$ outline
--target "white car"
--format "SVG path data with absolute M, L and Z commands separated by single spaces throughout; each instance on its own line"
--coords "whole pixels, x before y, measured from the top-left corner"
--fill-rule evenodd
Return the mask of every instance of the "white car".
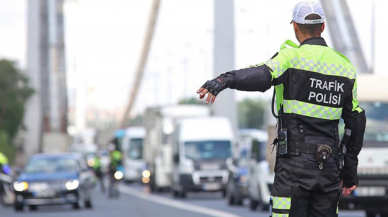
M 247 131 L 239 130 L 240 137 L 245 137 L 245 140 L 249 136 L 251 139 L 250 156 L 250 160 L 248 178 L 248 197 L 250 201 L 250 209 L 255 211 L 260 204 L 261 210 L 269 210 L 269 202 L 271 193 L 271 189 L 274 181 L 274 175 L 273 171 L 270 171 L 269 163 L 266 159 L 266 154 L 268 135 L 266 131 L 260 130 L 251 130 Z

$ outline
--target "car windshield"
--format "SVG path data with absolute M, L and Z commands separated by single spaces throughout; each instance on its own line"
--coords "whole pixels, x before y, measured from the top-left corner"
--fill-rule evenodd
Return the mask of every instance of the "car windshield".
M 76 173 L 77 171 L 77 162 L 75 159 L 69 158 L 47 158 L 43 159 L 33 159 L 29 161 L 24 170 L 25 173 Z
M 229 141 L 192 141 L 188 142 L 185 142 L 185 154 L 186 158 L 194 160 L 209 159 L 225 159 L 231 156 L 231 142 Z
M 388 142 L 388 103 L 376 102 L 360 102 L 359 104 L 361 108 L 363 108 L 366 112 L 366 116 L 367 120 L 366 125 L 366 129 L 364 137 L 364 141 L 375 142 Z
M 240 153 L 239 160 L 238 158 L 237 165 L 239 167 L 248 167 L 250 162 L 249 156 L 248 154 L 248 150 L 244 149 L 245 150 L 241 150 Z
M 129 148 L 127 153 L 129 158 L 134 159 L 142 159 L 143 151 L 143 139 L 141 138 L 132 138 L 131 140 L 130 138 L 130 143 Z

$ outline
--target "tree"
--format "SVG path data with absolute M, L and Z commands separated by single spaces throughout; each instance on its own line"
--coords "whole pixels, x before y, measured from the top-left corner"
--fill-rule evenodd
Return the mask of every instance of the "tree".
M 130 122 L 130 126 L 143 126 L 143 117 L 142 115 L 138 115 L 134 117 L 135 118 L 130 119 L 129 124 Z
M 180 100 L 179 100 L 178 104 L 182 105 L 185 104 L 203 105 L 203 102 L 195 97 L 190 97 L 192 98 L 184 98 Z
M 28 99 L 34 92 L 33 88 L 30 86 L 28 78 L 16 67 L 14 62 L 5 59 L 1 59 L 0 62 L 0 133 L 1 137 L 0 142 L 0 147 L 4 148 L 6 145 L 10 146 L 18 131 L 22 123 L 25 110 L 25 105 Z M 13 151 L 9 151 L 8 153 L 13 153 Z M 11 158 L 13 156 L 7 156 Z
M 260 128 L 265 125 L 264 124 L 264 116 L 265 106 L 266 108 L 267 104 L 265 101 L 246 98 L 245 100 L 239 102 L 238 107 L 239 128 Z
M 265 107 L 269 105 L 266 101 L 247 98 L 238 103 L 238 114 L 239 128 L 260 128 L 264 126 L 264 115 Z M 200 100 L 198 98 L 192 97 L 190 98 L 184 98 L 180 100 L 179 100 L 178 104 L 188 104 L 203 105 L 204 103 Z

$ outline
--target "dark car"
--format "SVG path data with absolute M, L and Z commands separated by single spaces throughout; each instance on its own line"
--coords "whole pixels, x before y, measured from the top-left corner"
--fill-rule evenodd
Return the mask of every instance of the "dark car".
M 92 208 L 91 193 L 92 189 L 95 185 L 95 178 L 93 173 L 87 166 L 82 156 L 73 154 L 58 154 L 54 155 L 50 154 L 39 154 L 31 157 L 31 158 L 20 175 L 13 184 L 15 194 L 14 211 L 22 211 L 24 206 L 29 206 L 30 210 L 34 210 L 41 205 L 54 205 L 71 204 L 74 209 L 78 209 L 83 204 L 87 208 Z
M 247 197 L 248 193 L 248 187 L 247 187 L 249 167 L 249 159 L 247 156 L 247 150 L 242 150 L 240 153 L 240 158 L 238 159 L 233 159 L 232 164 L 233 165 L 228 166 L 229 176 L 227 187 L 227 200 L 229 205 L 243 205 L 243 200 Z

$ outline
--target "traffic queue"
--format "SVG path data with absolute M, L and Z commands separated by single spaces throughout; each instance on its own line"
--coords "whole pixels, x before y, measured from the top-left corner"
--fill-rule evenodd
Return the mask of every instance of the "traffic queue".
M 176 106 L 156 107 L 148 108 L 145 113 L 143 127 L 134 127 L 116 131 L 113 141 L 122 153 L 122 162 L 124 174 L 124 180 L 128 183 L 139 181 L 149 188 L 151 192 L 171 192 L 173 198 L 180 199 L 186 198 L 188 193 L 203 192 L 220 192 L 230 205 L 242 205 L 247 198 L 251 210 L 256 210 L 259 206 L 261 210 L 268 210 L 271 187 L 273 183 L 274 173 L 267 160 L 268 133 L 264 130 L 254 129 L 243 129 L 235 132 L 228 118 L 211 116 L 210 110 L 207 106 L 191 105 L 178 105 Z M 204 124 L 208 127 L 206 129 L 199 127 Z
M 253 210 L 269 211 L 270 207 L 271 189 L 274 182 L 274 155 L 271 144 L 272 139 L 269 131 L 261 129 L 242 129 L 235 131 L 228 118 L 211 116 L 210 107 L 197 105 L 177 105 L 173 106 L 152 107 L 145 110 L 143 125 L 117 130 L 109 144 L 102 145 L 103 149 L 82 153 L 76 152 L 68 154 L 40 154 L 32 156 L 26 165 L 12 181 L 8 180 L 8 185 L 2 180 L 2 195 L 6 192 L 14 191 L 14 211 L 22 211 L 26 207 L 34 211 L 40 205 L 69 204 L 75 209 L 93 207 L 93 199 L 90 195 L 96 185 L 100 187 L 102 193 L 108 192 L 108 197 L 118 197 L 120 181 L 127 183 L 141 183 L 152 192 L 170 192 L 173 198 L 181 200 L 196 192 L 218 192 L 230 206 L 246 206 Z M 368 217 L 383 213 L 388 188 L 386 162 L 388 160 L 385 146 L 387 139 L 382 132 L 386 127 L 388 98 L 371 99 L 373 88 L 363 88 L 359 93 L 360 104 L 372 112 L 367 114 L 369 120 L 363 150 L 359 156 L 359 187 L 349 196 L 341 199 L 339 205 L 340 209 L 364 209 Z M 364 76 L 359 82 L 359 86 L 365 86 L 369 83 L 378 82 L 375 78 Z M 3 171 L 8 171 L 7 163 L 3 163 Z M 340 123 L 340 135 L 344 124 Z M 0 177 L 6 177 L 6 173 L 2 172 Z

